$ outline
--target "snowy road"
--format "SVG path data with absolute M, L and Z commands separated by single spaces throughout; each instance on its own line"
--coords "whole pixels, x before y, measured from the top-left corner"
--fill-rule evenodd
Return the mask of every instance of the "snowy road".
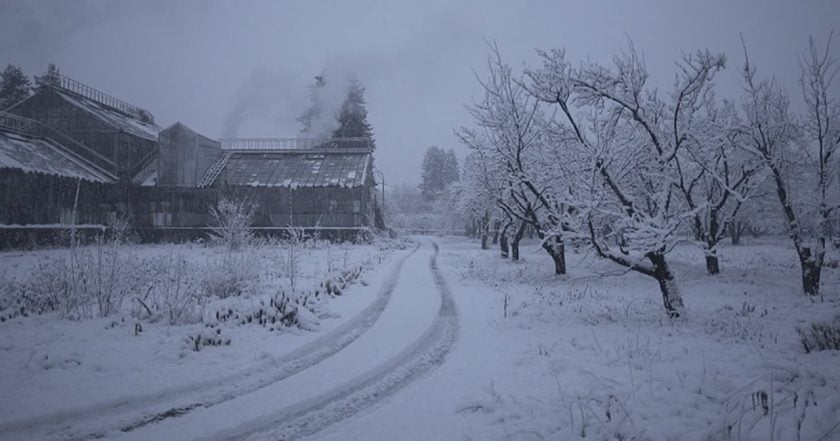
M 35 422 L 3 427 L 3 439 L 72 439 L 99 438 L 133 440 L 158 439 L 176 440 L 295 439 L 315 433 L 385 399 L 443 362 L 458 337 L 459 327 L 455 303 L 437 267 L 438 245 L 425 238 L 420 246 L 394 263 L 375 302 L 351 321 L 270 365 L 262 366 L 252 372 L 203 384 L 204 390 L 172 390 L 109 409 L 99 407 L 76 411 L 78 421 L 68 414 L 54 421 Z
M 436 268 L 437 246 L 425 240 L 422 247 L 406 261 L 387 308 L 370 330 L 338 353 L 316 365 L 281 381 L 209 408 L 200 408 L 182 417 L 169 419 L 128 432 L 108 434 L 109 438 L 131 440 L 161 439 L 174 440 L 282 439 L 288 440 L 311 434 L 352 415 L 392 394 L 432 368 L 441 364 L 457 338 L 458 324 L 454 302 Z
M 394 262 L 385 276 L 380 291 L 374 301 L 360 313 L 342 325 L 307 344 L 280 357 L 233 375 L 151 393 L 69 410 L 6 423 L 0 425 L 0 439 L 67 439 L 80 440 L 106 437 L 124 431 L 135 431 L 149 424 L 157 424 L 171 417 L 182 417 L 188 413 L 229 401 L 281 381 L 321 362 L 351 344 L 374 325 L 386 309 L 399 279 L 403 265 L 419 248 L 415 248 L 401 256 Z

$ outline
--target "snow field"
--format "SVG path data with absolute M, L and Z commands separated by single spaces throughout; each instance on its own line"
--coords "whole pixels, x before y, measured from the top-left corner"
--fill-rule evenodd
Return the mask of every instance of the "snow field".
M 689 318 L 673 323 L 665 316 L 656 282 L 585 254 L 568 253 L 569 275 L 554 277 L 552 262 L 532 240 L 524 244 L 520 263 L 499 259 L 497 249 L 481 250 L 478 243 L 461 238 L 444 238 L 439 263 L 451 288 L 460 316 L 462 335 L 442 366 L 352 420 L 328 428 L 310 439 L 322 441 L 388 439 L 417 440 L 442 439 L 473 440 L 753 440 L 837 440 L 840 417 L 840 355 L 835 350 L 804 354 L 795 327 L 840 314 L 840 272 L 827 269 L 824 275 L 825 301 L 815 304 L 801 295 L 795 253 L 780 239 L 720 249 L 722 273 L 716 277 L 706 276 L 702 251 L 689 245 L 677 247 L 672 259 L 686 303 Z
M 825 296 L 819 303 L 802 296 L 795 253 L 781 240 L 721 249 L 721 276 L 706 276 L 700 249 L 689 245 L 677 247 L 672 256 L 689 317 L 674 323 L 665 318 L 655 281 L 635 274 L 618 272 L 615 266 L 584 254 L 569 253 L 569 274 L 563 278 L 552 277 L 550 263 L 533 244 L 524 253 L 525 261 L 516 263 L 499 260 L 495 250 L 482 251 L 472 242 L 455 242 L 442 260 L 465 286 L 495 305 L 493 339 L 510 358 L 502 362 L 482 390 L 463 403 L 459 411 L 480 428 L 472 435 L 476 439 L 580 439 L 722 440 L 735 439 L 750 440 L 839 439 L 840 431 L 840 355 L 836 350 L 805 354 L 795 328 L 830 319 L 840 313 L 840 271 L 825 269 L 823 285 Z
M 0 427 L 15 427 L 27 421 L 35 422 L 104 403 L 122 402 L 137 396 L 208 381 L 265 363 L 315 339 L 318 333 L 306 332 L 299 327 L 260 326 L 255 323 L 216 322 L 212 309 L 245 309 L 268 304 L 278 291 L 288 291 L 288 278 L 283 275 L 284 248 L 264 246 L 248 249 L 234 258 L 247 260 L 254 276 L 243 293 L 223 299 L 210 297 L 198 305 L 195 316 L 204 323 L 178 325 L 169 321 L 166 313 L 151 316 L 135 302 L 123 302 L 121 309 L 108 317 L 80 320 L 59 319 L 59 312 L 27 317 L 18 315 L 0 324 L 0 335 L 4 335 L 0 365 L 0 386 L 6 392 L 0 402 Z M 373 302 L 386 271 L 377 271 L 394 252 L 408 247 L 402 243 L 379 242 L 371 245 L 312 244 L 299 254 L 298 293 L 322 289 L 321 301 L 313 308 L 314 327 L 326 332 L 338 327 Z M 151 261 L 169 261 L 179 258 L 198 268 L 211 267 L 229 258 L 223 249 L 194 244 L 145 246 L 127 245 L 120 251 L 140 267 Z M 32 252 L 3 252 L 2 278 L 23 284 L 29 274 L 38 274 L 38 267 L 53 265 L 57 254 L 65 250 L 43 250 Z M 194 350 L 189 336 L 211 332 L 217 328 L 232 344 Z M 321 284 L 326 278 L 338 282 L 346 271 L 361 269 L 361 276 L 346 285 L 341 296 L 325 296 Z M 5 296 L 18 291 L 5 289 L 13 284 L 4 283 Z M 135 335 L 138 322 L 143 330 Z

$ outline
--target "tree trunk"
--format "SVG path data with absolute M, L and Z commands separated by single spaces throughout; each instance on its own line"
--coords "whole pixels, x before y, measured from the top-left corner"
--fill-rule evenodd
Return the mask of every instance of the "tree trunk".
M 706 254 L 706 271 L 710 276 L 714 276 L 720 274 L 720 265 L 718 262 L 718 258 L 713 254 Z
M 513 238 L 511 243 L 512 259 L 514 261 L 519 261 L 519 244 L 524 234 L 527 225 L 523 220 L 520 225 Z
M 665 309 L 670 318 L 678 318 L 685 315 L 685 308 L 673 273 L 665 258 L 665 255 L 660 253 L 650 253 L 648 257 L 654 268 L 654 277 L 657 281 L 659 285 Z
M 480 222 L 481 234 L 481 246 L 483 250 L 489 249 L 488 242 L 488 237 L 490 225 L 489 214 L 488 212 L 485 212 L 483 219 L 482 218 Z
M 729 226 L 729 231 L 731 240 L 731 244 L 734 246 L 740 245 L 740 241 L 741 235 L 743 231 L 743 227 L 742 222 L 732 222 Z
M 495 221 L 492 223 L 493 227 L 493 233 L 492 244 L 494 245 L 498 243 L 500 234 L 500 221 Z
M 708 275 L 716 275 L 720 273 L 719 259 L 717 255 L 716 244 L 708 243 L 714 240 L 711 238 L 707 238 L 709 242 L 706 242 L 704 251 L 705 253 L 705 260 L 707 272 Z
M 551 238 L 544 240 L 542 246 L 551 257 L 555 266 L 555 275 L 566 275 L 565 247 L 559 236 L 556 235 Z
M 705 258 L 707 273 L 710 275 L 716 275 L 720 273 L 719 262 L 718 257 L 714 254 L 706 254 Z
M 802 247 L 799 251 L 799 256 L 802 273 L 803 290 L 806 295 L 813 296 L 818 296 L 820 293 L 820 285 L 822 262 L 824 254 L 819 252 L 816 257 L 811 255 L 811 249 L 808 247 Z
M 506 259 L 509 257 L 509 249 L 507 233 L 510 223 L 507 223 L 504 227 L 499 235 L 499 242 L 500 248 L 501 258 Z

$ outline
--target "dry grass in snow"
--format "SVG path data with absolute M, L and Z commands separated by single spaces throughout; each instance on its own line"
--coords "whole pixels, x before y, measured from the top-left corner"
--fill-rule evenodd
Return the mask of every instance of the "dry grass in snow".
M 0 400 L 0 422 L 61 409 L 206 380 L 250 367 L 266 358 L 278 356 L 314 339 L 316 330 L 331 328 L 362 310 L 376 296 L 376 277 L 393 252 L 406 246 L 398 241 L 383 241 L 359 245 L 306 241 L 296 244 L 293 253 L 285 242 L 251 244 L 239 250 L 209 244 L 139 245 L 106 242 L 78 248 L 3 252 L 0 272 L 0 389 L 9 400 Z
M 552 275 L 551 261 L 532 243 L 523 251 L 524 262 L 501 261 L 496 250 L 481 251 L 476 243 L 460 240 L 445 249 L 441 262 L 451 267 L 450 278 L 460 281 L 462 290 L 476 291 L 495 305 L 490 334 L 499 354 L 511 354 L 497 366 L 492 382 L 459 405 L 456 410 L 478 428 L 475 439 L 560 440 L 574 439 L 635 440 L 840 440 L 840 353 L 836 350 L 806 351 L 800 333 L 817 334 L 826 345 L 832 338 L 820 329 L 836 324 L 840 313 L 840 270 L 825 268 L 822 300 L 812 300 L 802 295 L 795 252 L 781 239 L 721 249 L 722 274 L 713 278 L 705 274 L 702 251 L 687 244 L 676 249 L 673 258 L 688 312 L 688 319 L 673 322 L 666 317 L 655 282 L 587 255 L 569 253 L 569 274 L 561 279 Z

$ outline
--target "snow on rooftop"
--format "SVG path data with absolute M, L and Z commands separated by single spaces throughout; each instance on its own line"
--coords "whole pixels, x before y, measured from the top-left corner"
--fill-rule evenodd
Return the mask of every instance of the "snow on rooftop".
M 140 120 L 122 113 L 96 101 L 74 94 L 61 90 L 56 90 L 57 93 L 68 102 L 92 114 L 106 123 L 125 132 L 137 137 L 152 141 L 157 141 L 161 128 L 154 124 L 144 122 Z
M 34 172 L 73 178 L 80 178 L 88 181 L 101 182 L 111 182 L 111 179 L 99 171 L 67 153 L 50 141 L 40 138 L 31 137 L 9 132 L 0 131 L 0 168 L 18 169 L 27 172 Z
M 355 153 L 345 152 L 322 153 L 316 156 L 298 152 L 235 152 L 229 159 L 223 171 L 217 180 L 221 182 L 226 182 L 230 185 L 295 188 L 304 187 L 344 187 L 349 188 L 363 186 L 370 155 L 366 150 Z

